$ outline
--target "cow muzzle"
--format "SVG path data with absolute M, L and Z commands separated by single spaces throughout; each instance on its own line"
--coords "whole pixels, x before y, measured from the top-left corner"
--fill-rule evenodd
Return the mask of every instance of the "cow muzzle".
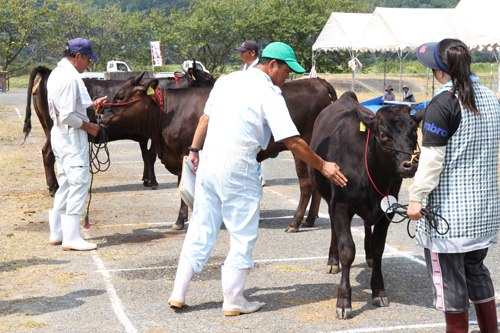
M 404 178 L 412 178 L 415 174 L 417 170 L 418 166 L 418 162 L 414 159 L 412 160 L 407 160 L 400 163 L 399 166 L 398 171 L 400 175 Z

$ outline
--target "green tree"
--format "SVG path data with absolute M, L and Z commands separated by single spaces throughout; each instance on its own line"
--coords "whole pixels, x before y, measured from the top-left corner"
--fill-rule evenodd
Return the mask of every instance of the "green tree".
M 258 21 L 254 23 L 261 28 L 259 36 L 261 40 L 267 42 L 280 41 L 289 44 L 294 50 L 298 61 L 306 70 L 310 70 L 312 65 L 312 46 L 317 39 L 332 12 L 368 12 L 368 2 L 363 0 L 357 1 L 345 0 L 268 0 L 258 3 L 261 7 L 258 11 L 266 14 L 259 16 Z M 316 65 L 317 70 L 325 72 L 337 72 L 347 70 L 347 62 L 350 58 L 347 52 L 332 52 L 318 58 Z
M 53 24 L 54 20 L 53 13 L 48 7 L 54 4 L 55 0 L 5 0 L 0 2 L 0 64 L 4 70 L 15 72 L 20 75 L 25 68 L 34 61 L 44 55 L 47 48 L 47 36 L 53 36 Z
M 218 0 L 208 1 L 196 0 L 186 9 L 172 10 L 168 18 L 160 11 L 153 12 L 150 17 L 152 24 L 157 30 L 157 37 L 165 47 L 172 51 L 177 57 L 183 60 L 189 60 L 194 58 L 203 62 L 209 71 L 213 72 L 216 68 L 223 70 L 225 63 L 244 38 L 248 39 L 252 26 L 257 14 L 254 9 L 254 2 L 243 0 Z
M 149 38 L 149 23 L 145 14 L 137 12 L 123 12 L 115 5 L 100 8 L 91 2 L 83 3 L 73 0 L 68 0 L 59 4 L 56 11 L 59 47 L 54 48 L 54 55 L 61 57 L 64 51 L 65 41 L 79 37 L 89 39 L 92 43 L 94 53 L 101 59 L 89 70 L 104 70 L 108 60 L 121 60 L 131 62 L 139 58 L 145 59 L 149 53 L 149 46 L 147 42 Z
M 209 0 L 195 0 L 188 9 L 173 10 L 168 17 L 160 11 L 156 11 L 151 14 L 151 22 L 157 30 L 156 36 L 162 41 L 164 47 L 171 51 L 179 58 L 183 60 L 195 58 L 205 63 L 210 71 L 216 69 L 222 71 L 228 62 L 236 59 L 237 54 L 234 50 L 242 41 L 253 38 L 262 48 L 272 41 L 281 41 L 290 45 L 295 51 L 298 61 L 307 69 L 311 69 L 311 52 L 312 47 L 332 11 L 345 12 L 359 12 L 368 10 L 368 0 L 353 1 L 349 0 Z M 317 64 L 320 70 L 338 71 L 347 68 L 348 54 L 336 52 L 333 56 L 322 57 Z

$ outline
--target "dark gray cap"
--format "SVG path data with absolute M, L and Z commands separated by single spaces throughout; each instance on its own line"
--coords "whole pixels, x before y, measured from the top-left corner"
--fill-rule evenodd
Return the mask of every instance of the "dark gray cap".
M 255 50 L 255 51 L 257 54 L 259 49 L 256 42 L 251 40 L 247 40 L 241 44 L 242 45 L 234 50 L 236 50 L 241 52 L 249 50 Z

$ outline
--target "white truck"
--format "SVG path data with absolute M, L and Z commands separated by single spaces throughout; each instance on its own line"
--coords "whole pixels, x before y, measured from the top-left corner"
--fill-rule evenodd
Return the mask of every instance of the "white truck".
M 106 72 L 131 72 L 131 70 L 128 65 L 124 62 L 120 61 L 108 61 L 107 63 L 107 67 Z M 80 74 L 82 78 L 87 78 L 103 80 L 105 79 L 105 72 L 90 72 L 84 71 L 84 72 Z
M 159 73 L 155 73 L 155 77 L 158 78 L 174 77 L 174 72 L 157 72 Z M 192 68 L 193 66 L 193 61 L 188 60 L 183 62 L 182 67 L 183 71 L 186 72 L 188 68 Z M 209 74 L 209 72 L 200 61 L 196 61 L 196 66 L 198 69 L 203 71 Z
M 80 74 L 82 78 L 87 78 L 103 80 L 108 79 L 113 79 L 113 76 L 124 76 L 119 74 L 115 75 L 111 75 L 108 73 L 127 72 L 133 72 L 130 68 L 125 62 L 119 61 L 108 61 L 107 66 L 106 72 L 88 72 L 86 71 Z M 154 77 L 159 78 L 174 77 L 174 72 L 157 72 L 159 73 L 154 73 Z M 182 68 L 185 71 L 193 66 L 193 61 L 183 61 Z M 209 73 L 209 72 L 200 61 L 196 61 L 196 65 L 199 70 L 203 70 L 204 72 Z

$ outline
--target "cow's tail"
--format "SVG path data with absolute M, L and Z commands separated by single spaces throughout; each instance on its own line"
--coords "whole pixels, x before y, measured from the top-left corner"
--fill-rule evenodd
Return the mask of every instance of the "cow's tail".
M 25 115 L 25 119 L 24 124 L 23 131 L 25 135 L 23 145 L 30 133 L 32 128 L 31 119 L 31 102 L 33 91 L 34 84 L 37 74 L 41 75 L 40 81 L 45 80 L 49 76 L 45 74 L 50 74 L 51 70 L 43 66 L 38 66 L 32 70 L 31 74 L 30 74 L 28 90 L 27 95 L 27 101 Z
M 330 97 L 332 103 L 336 101 L 338 99 L 337 94 L 335 90 L 332 85 L 325 80 L 320 78 L 318 78 L 323 86 L 328 90 Z

